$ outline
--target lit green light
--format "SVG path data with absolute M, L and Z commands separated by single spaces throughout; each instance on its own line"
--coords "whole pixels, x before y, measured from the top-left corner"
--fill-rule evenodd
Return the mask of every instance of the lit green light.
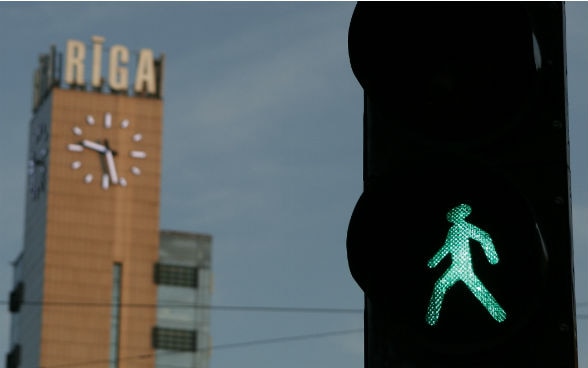
M 459 281 L 463 281 L 473 294 L 482 304 L 496 321 L 503 322 L 506 318 L 506 313 L 474 273 L 469 244 L 469 239 L 473 239 L 480 243 L 490 264 L 497 264 L 499 259 L 489 234 L 464 220 L 473 211 L 468 204 L 461 204 L 451 209 L 447 214 L 447 220 L 453 224 L 449 230 L 447 237 L 443 246 L 427 263 L 429 268 L 435 268 L 444 257 L 450 254 L 452 262 L 448 270 L 435 283 L 426 316 L 427 323 L 432 326 L 437 323 L 445 294 L 449 288 Z

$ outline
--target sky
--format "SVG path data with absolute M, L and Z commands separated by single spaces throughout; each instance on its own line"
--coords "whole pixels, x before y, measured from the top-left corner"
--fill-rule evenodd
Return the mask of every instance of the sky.
M 345 239 L 350 216 L 362 189 L 362 130 L 363 92 L 351 71 L 347 50 L 347 31 L 355 2 L 166 2 L 100 3 L 0 2 L 0 109 L 2 116 L 0 127 L 0 235 L 0 300 L 7 300 L 12 286 L 12 262 L 22 249 L 25 199 L 28 123 L 31 119 L 32 77 L 39 56 L 53 44 L 62 52 L 68 39 L 77 39 L 89 44 L 93 35 L 105 36 L 105 46 L 121 44 L 136 52 L 143 47 L 165 55 L 163 155 L 160 229 L 207 233 L 213 236 L 213 263 L 214 283 L 213 306 L 295 308 L 290 312 L 212 309 L 212 341 L 211 368 L 238 366 L 274 367 L 278 361 L 282 368 L 335 366 L 341 368 L 355 368 L 363 365 L 363 294 L 352 278 L 347 265 Z M 588 102 L 588 2 L 567 3 L 568 89 L 576 282 L 580 367 L 588 367 L 588 216 Z M 6 307 L 0 313 L 0 352 L 8 352 L 10 317 Z M 306 307 L 331 309 L 322 313 L 305 311 Z M 307 336 L 287 341 L 280 338 Z M 354 310 L 347 313 L 336 313 L 341 309 Z

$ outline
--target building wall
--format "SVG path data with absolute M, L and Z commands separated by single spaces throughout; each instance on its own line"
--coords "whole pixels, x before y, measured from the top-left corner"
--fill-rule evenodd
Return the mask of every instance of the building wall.
M 108 362 L 111 356 L 112 295 L 114 263 L 121 264 L 120 310 L 118 327 L 120 356 L 120 367 L 150 367 L 155 363 L 150 333 L 156 322 L 155 308 L 133 307 L 129 305 L 154 305 L 156 301 L 156 286 L 153 281 L 153 266 L 158 260 L 161 158 L 162 100 L 55 88 L 33 120 L 49 115 L 51 124 L 47 167 L 48 171 L 46 192 L 37 199 L 27 201 L 25 244 L 20 266 L 25 284 L 25 299 L 42 301 L 43 308 L 26 305 L 17 318 L 20 331 L 17 337 L 22 346 L 21 365 L 25 367 L 52 366 L 98 361 Z M 103 155 L 88 149 L 78 152 L 68 150 L 68 144 L 79 144 L 83 138 L 103 144 L 105 139 L 116 152 L 115 158 L 118 174 L 126 180 L 126 186 L 112 185 L 106 190 L 101 187 L 100 178 L 105 169 Z M 133 150 L 143 152 L 146 158 L 134 158 L 128 153 Z M 112 126 L 104 126 L 105 113 L 110 113 Z M 133 166 L 140 168 L 140 176 L 130 172 Z M 93 180 L 88 184 L 84 180 L 87 174 L 92 174 Z M 89 114 L 96 120 L 93 125 L 86 122 Z
M 12 313 L 11 340 L 11 349 L 17 345 L 20 345 L 20 367 L 35 367 L 39 366 L 41 338 L 39 333 L 42 322 L 41 303 L 43 299 L 45 243 L 45 233 L 47 218 L 46 214 L 47 206 L 47 197 L 45 192 L 41 191 L 38 196 L 33 195 L 33 175 L 28 175 L 27 180 L 26 203 L 23 250 L 14 264 L 14 287 L 21 281 L 24 285 L 24 294 L 23 299 L 32 303 L 23 304 L 17 313 Z M 39 108 L 37 113 L 30 122 L 29 151 L 33 152 L 38 145 L 35 141 L 32 133 L 44 123 L 50 133 L 51 126 L 51 115 L 52 99 L 50 96 Z M 28 160 L 32 159 L 32 153 L 28 155 Z M 48 164 L 44 169 L 48 170 Z

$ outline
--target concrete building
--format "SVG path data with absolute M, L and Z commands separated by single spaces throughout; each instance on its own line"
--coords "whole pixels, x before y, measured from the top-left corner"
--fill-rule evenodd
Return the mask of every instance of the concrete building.
M 154 278 L 158 286 L 157 291 L 157 322 L 154 331 L 154 345 L 156 349 L 156 367 L 209 367 L 209 362 L 211 342 L 210 329 L 210 309 L 205 306 L 211 305 L 212 284 L 211 261 L 211 239 L 210 235 L 188 233 L 173 231 L 160 231 L 159 261 L 155 268 Z

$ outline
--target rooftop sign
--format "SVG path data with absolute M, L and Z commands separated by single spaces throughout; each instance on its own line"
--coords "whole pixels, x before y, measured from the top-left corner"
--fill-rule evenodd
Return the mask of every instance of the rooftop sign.
M 92 36 L 92 45 L 87 45 L 82 41 L 71 39 L 66 42 L 65 61 L 62 75 L 62 54 L 56 51 L 56 46 L 52 46 L 49 54 L 39 56 L 39 66 L 34 75 L 33 111 L 37 108 L 47 95 L 52 87 L 56 86 L 60 87 L 63 83 L 70 88 L 84 90 L 88 89 L 96 92 L 120 94 L 129 94 L 129 88 L 132 84 L 132 93 L 136 96 L 162 98 L 162 90 L 164 57 L 162 54 L 157 60 L 153 54 L 153 50 L 144 48 L 132 53 L 125 45 L 116 44 L 108 48 L 104 47 L 104 37 L 98 36 Z M 103 55 L 107 56 L 104 61 Z

